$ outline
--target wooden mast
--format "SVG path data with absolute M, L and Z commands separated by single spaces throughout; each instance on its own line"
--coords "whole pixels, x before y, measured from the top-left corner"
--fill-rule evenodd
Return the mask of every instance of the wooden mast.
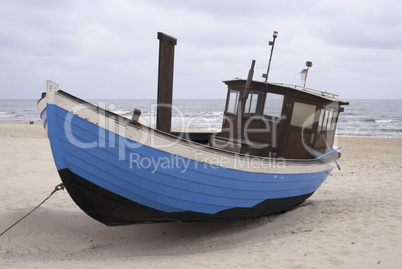
M 245 105 L 247 101 L 249 92 L 250 90 L 254 72 L 255 60 L 252 60 L 251 66 L 248 75 L 243 94 L 240 98 L 239 109 L 238 107 L 237 126 L 237 135 L 236 135 L 238 139 L 243 139 L 244 137 L 244 130 L 242 124 L 243 126 L 243 116 L 245 108 Z

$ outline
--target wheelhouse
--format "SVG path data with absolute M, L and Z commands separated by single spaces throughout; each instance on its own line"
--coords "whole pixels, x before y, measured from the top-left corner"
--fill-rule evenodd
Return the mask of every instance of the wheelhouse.
M 224 81 L 228 86 L 227 97 L 221 134 L 211 137 L 211 146 L 218 148 L 243 154 L 265 157 L 282 157 L 288 159 L 311 159 L 332 150 L 339 113 L 343 111 L 342 104 L 347 106 L 348 102 L 337 99 L 335 94 L 318 91 L 299 86 L 252 81 L 250 90 L 244 99 L 246 80 L 239 79 Z

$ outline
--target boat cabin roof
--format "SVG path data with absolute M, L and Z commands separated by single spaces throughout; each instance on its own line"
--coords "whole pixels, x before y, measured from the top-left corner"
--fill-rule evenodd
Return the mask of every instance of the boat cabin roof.
M 276 83 L 252 80 L 252 84 L 255 85 L 261 84 L 261 86 L 273 86 L 277 86 L 289 89 L 296 92 L 305 93 L 306 95 L 310 95 L 314 96 L 327 100 L 331 102 L 336 102 L 340 104 L 341 105 L 349 105 L 349 102 L 341 99 L 337 98 L 339 95 L 324 91 L 321 91 L 301 86 L 297 85 L 288 84 L 282 83 Z M 239 78 L 234 78 L 236 79 L 222 81 L 227 85 L 232 84 L 237 82 L 241 83 L 245 83 L 246 81 L 245 79 Z

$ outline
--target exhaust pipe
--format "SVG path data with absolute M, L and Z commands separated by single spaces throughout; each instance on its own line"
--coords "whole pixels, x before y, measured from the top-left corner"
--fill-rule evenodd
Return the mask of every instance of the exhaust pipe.
M 177 43 L 177 39 L 171 36 L 165 34 L 161 32 L 158 32 L 157 37 L 159 40 L 159 56 L 158 79 L 158 87 L 157 106 L 157 110 L 156 129 L 167 133 L 171 133 L 172 104 L 173 83 L 174 59 L 174 50 Z

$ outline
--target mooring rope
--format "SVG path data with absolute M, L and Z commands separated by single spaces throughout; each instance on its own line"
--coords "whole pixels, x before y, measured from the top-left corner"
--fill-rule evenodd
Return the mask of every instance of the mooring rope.
M 59 184 L 55 187 L 55 188 L 41 203 L 28 213 L 12 225 L 0 234 L 0 237 L 13 227 L 24 219 L 29 215 L 35 211 L 37 209 L 45 202 L 56 192 L 60 190 L 63 190 L 65 187 L 63 183 Z

